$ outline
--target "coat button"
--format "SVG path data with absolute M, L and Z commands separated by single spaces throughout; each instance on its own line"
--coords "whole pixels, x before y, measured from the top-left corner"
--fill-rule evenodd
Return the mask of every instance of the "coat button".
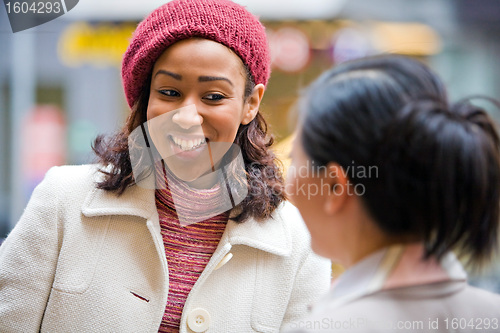
M 227 253 L 222 260 L 218 263 L 214 269 L 215 270 L 219 269 L 220 268 L 228 262 L 233 256 L 233 254 L 231 253 Z
M 206 331 L 209 327 L 210 323 L 211 320 L 210 315 L 205 309 L 200 308 L 196 308 L 190 312 L 187 318 L 187 324 L 189 328 L 193 331 L 197 333 L 201 333 Z

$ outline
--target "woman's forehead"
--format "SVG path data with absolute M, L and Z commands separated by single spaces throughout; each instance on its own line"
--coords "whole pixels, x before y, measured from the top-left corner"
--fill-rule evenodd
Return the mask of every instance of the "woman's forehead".
M 177 42 L 166 49 L 160 56 L 155 63 L 153 71 L 157 70 L 159 66 L 167 66 L 176 67 L 193 66 L 208 70 L 213 70 L 223 72 L 237 71 L 240 75 L 246 73 L 245 67 L 239 56 L 226 46 L 220 43 L 208 39 L 198 38 L 191 38 Z

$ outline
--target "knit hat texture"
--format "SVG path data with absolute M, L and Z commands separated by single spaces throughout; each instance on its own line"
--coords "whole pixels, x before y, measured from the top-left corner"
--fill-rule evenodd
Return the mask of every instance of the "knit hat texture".
M 155 10 L 139 24 L 133 35 L 129 46 L 124 56 L 122 64 L 122 77 L 126 98 L 130 108 L 136 103 L 156 61 L 166 48 L 178 41 L 193 37 L 198 37 L 212 40 L 220 43 L 232 49 L 242 60 L 249 70 L 256 84 L 260 83 L 267 85 L 270 74 L 270 54 L 264 27 L 257 18 L 243 7 L 228 0 L 174 0 L 163 5 Z

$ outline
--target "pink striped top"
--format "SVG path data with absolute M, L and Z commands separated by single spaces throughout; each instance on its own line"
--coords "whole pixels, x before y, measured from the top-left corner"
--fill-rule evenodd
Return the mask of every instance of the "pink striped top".
M 158 332 L 178 332 L 183 308 L 189 293 L 206 266 L 217 247 L 225 229 L 228 218 L 227 212 L 202 221 L 184 226 L 179 222 L 171 192 L 167 185 L 167 189 L 157 189 L 155 197 L 165 249 L 169 272 L 169 291 L 166 309 Z M 206 211 L 211 205 L 211 200 L 218 200 L 220 188 L 216 187 L 208 190 L 195 190 L 191 188 L 186 188 L 187 194 L 181 203 L 185 206 L 192 207 L 193 211 Z

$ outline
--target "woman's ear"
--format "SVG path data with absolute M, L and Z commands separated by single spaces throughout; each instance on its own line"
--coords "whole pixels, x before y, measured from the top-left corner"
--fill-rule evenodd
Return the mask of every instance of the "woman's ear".
M 342 210 L 346 203 L 351 189 L 348 188 L 350 185 L 347 175 L 345 171 L 339 164 L 335 163 L 329 163 L 326 170 L 325 181 L 328 185 L 330 190 L 325 199 L 324 210 L 327 215 L 334 215 Z
M 259 110 L 260 104 L 264 94 L 265 88 L 264 84 L 257 84 L 254 88 L 250 96 L 246 98 L 243 116 L 241 124 L 246 125 L 252 121 L 256 116 Z

